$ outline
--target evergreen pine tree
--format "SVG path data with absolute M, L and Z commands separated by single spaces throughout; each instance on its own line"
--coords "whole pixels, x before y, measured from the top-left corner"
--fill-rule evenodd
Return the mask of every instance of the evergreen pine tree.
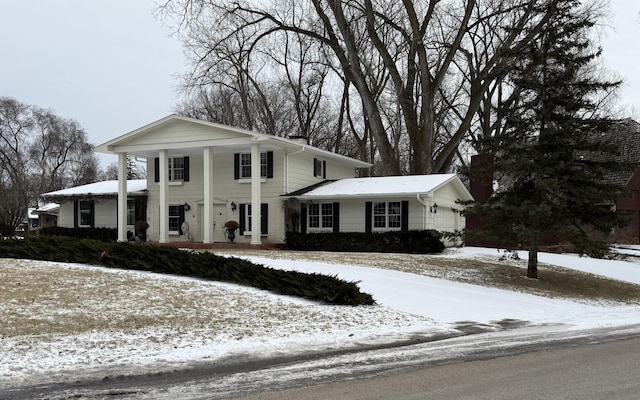
M 546 27 L 523 54 L 516 55 L 511 80 L 522 92 L 519 101 L 505 112 L 504 129 L 487 144 L 494 157 L 494 168 L 499 187 L 485 204 L 475 204 L 467 212 L 485 217 L 488 225 L 481 232 L 497 240 L 502 245 L 522 248 L 529 251 L 527 277 L 538 278 L 537 253 L 543 242 L 551 240 L 571 243 L 580 254 L 602 256 L 607 252 L 607 245 L 593 238 L 593 231 L 606 233 L 623 222 L 610 206 L 620 195 L 622 188 L 608 182 L 606 176 L 617 168 L 613 160 L 614 144 L 608 143 L 606 134 L 612 122 L 598 109 L 597 96 L 616 88 L 620 82 L 608 82 L 598 79 L 592 71 L 593 62 L 601 53 L 592 49 L 589 39 L 589 31 L 594 24 L 588 13 L 581 9 L 579 0 L 548 0 L 541 7 L 554 7 L 553 14 Z

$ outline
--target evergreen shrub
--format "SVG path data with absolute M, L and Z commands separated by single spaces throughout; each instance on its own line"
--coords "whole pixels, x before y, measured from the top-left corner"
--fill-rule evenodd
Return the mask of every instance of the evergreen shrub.
M 375 304 L 372 296 L 366 293 L 362 293 L 356 283 L 342 280 L 334 276 L 280 270 L 253 263 L 239 258 L 218 256 L 212 253 L 183 251 L 172 247 L 148 244 L 138 245 L 130 243 L 108 242 L 49 235 L 21 240 L 0 240 L 0 257 L 79 263 L 108 267 L 196 277 L 204 279 L 229 282 L 258 288 L 280 294 L 296 296 L 338 305 L 368 305 Z
M 445 249 L 441 233 L 434 230 L 423 230 L 419 231 L 396 231 L 371 233 L 353 232 L 329 233 L 304 233 L 287 232 L 285 242 L 285 248 L 292 250 L 315 251 L 356 252 L 374 252 L 419 254 L 440 253 Z
M 39 230 L 39 235 L 54 236 L 62 236 L 80 239 L 92 239 L 102 241 L 117 241 L 117 228 L 73 228 L 59 227 L 55 227 L 46 227 Z

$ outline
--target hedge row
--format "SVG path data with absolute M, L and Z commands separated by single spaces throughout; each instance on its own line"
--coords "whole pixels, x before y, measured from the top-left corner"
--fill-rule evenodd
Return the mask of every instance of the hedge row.
M 50 227 L 42 228 L 38 231 L 39 235 L 54 236 L 62 236 L 79 239 L 90 239 L 104 241 L 117 241 L 117 228 L 73 228 L 59 227 L 55 227 Z
M 352 232 L 348 233 L 311 233 L 305 234 L 292 232 L 286 233 L 285 248 L 293 250 L 318 251 L 361 252 L 377 252 L 423 254 L 432 253 L 441 253 L 445 247 L 441 240 L 442 234 L 433 230 L 424 230 L 420 231 L 402 231 L 371 233 Z
M 90 264 L 108 267 L 196 277 L 211 280 L 235 283 L 270 291 L 280 294 L 296 296 L 341 305 L 369 305 L 374 304 L 373 296 L 361 292 L 356 283 L 342 280 L 334 276 L 280 270 L 255 264 L 238 258 L 217 256 L 211 253 L 193 253 L 166 246 L 132 244 L 50 236 L 43 236 L 22 240 L 0 240 L 0 257 L 9 258 L 22 258 L 52 261 Z

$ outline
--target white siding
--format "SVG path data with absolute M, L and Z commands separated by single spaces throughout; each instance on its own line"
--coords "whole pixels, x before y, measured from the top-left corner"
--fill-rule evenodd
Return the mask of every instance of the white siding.
M 333 180 L 345 178 L 353 178 L 355 175 L 355 168 L 346 164 L 340 162 L 336 160 L 326 159 L 308 152 L 294 152 L 287 157 L 288 167 L 288 178 L 287 187 L 283 189 L 288 193 L 316 184 L 325 180 Z M 326 161 L 326 178 L 318 177 L 314 177 L 314 157 L 322 161 Z
M 94 200 L 94 227 L 99 228 L 117 228 L 117 199 L 113 198 L 99 198 Z M 57 225 L 61 227 L 73 228 L 75 224 L 74 218 L 75 216 L 75 201 L 68 201 L 61 204 L 58 219 Z M 133 226 L 126 227 L 133 232 Z
M 234 153 L 228 153 L 214 154 L 213 158 L 214 214 L 214 241 L 224 241 L 224 234 L 222 227 L 226 221 L 231 220 L 239 221 L 239 206 L 235 211 L 231 211 L 231 204 L 251 203 L 251 185 L 250 180 L 234 180 Z M 186 203 L 190 204 L 190 210 L 185 213 L 185 219 L 189 224 L 191 233 L 194 241 L 201 241 L 203 237 L 203 213 L 201 206 L 204 198 L 203 183 L 203 156 L 191 155 L 189 159 L 189 181 L 176 184 L 170 184 L 168 195 L 169 205 L 178 205 Z M 282 151 L 274 151 L 274 177 L 267 179 L 261 184 L 262 203 L 269 203 L 269 234 L 267 238 L 263 238 L 265 242 L 280 242 L 284 240 L 284 220 L 281 196 L 284 185 L 284 163 Z M 159 236 L 159 184 L 154 180 L 155 170 L 153 158 L 147 161 L 148 169 L 148 202 L 147 215 L 150 226 L 148 233 L 150 240 L 156 240 Z M 183 240 L 177 236 L 172 236 L 171 240 Z M 245 239 L 238 236 L 237 241 L 241 242 Z
M 162 144 L 173 144 L 177 142 L 181 143 L 201 141 L 207 139 L 230 139 L 247 136 L 238 133 L 191 122 L 178 120 L 174 120 L 167 124 L 153 129 L 147 132 L 143 135 L 137 135 L 127 140 L 126 146 L 137 145 L 144 145 L 151 144 L 155 145 Z
M 70 201 L 60 204 L 59 214 L 57 222 L 57 226 L 69 228 L 74 228 L 74 201 Z

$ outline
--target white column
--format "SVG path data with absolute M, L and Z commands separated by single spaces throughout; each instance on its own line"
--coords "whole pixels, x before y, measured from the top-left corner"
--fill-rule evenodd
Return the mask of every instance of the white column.
M 168 192 L 168 150 L 161 150 L 159 153 L 159 192 L 160 196 L 159 229 L 159 243 L 169 243 L 169 231 L 168 220 L 169 216 Z
M 254 142 L 251 146 L 251 209 L 252 221 L 250 229 L 251 229 L 251 244 L 256 245 L 261 244 L 261 155 L 259 142 Z
M 118 189 L 117 218 L 117 226 L 118 242 L 127 242 L 127 193 L 128 195 L 127 186 L 127 153 L 118 153 Z
M 213 224 L 214 220 L 213 197 L 214 197 L 213 188 L 213 147 L 206 147 L 203 149 L 204 181 L 204 214 L 202 223 L 204 223 L 203 230 L 204 235 L 203 239 L 203 243 L 214 243 L 214 229 Z

